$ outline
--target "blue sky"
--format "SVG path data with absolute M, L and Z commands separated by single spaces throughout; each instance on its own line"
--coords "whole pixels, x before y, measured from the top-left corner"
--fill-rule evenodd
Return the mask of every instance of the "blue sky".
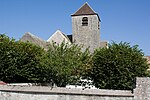
M 131 43 L 131 45 L 139 45 L 139 48 L 142 49 L 145 54 L 146 55 L 150 55 L 150 38 L 149 40 L 150 34 L 150 0 L 0 0 L 0 33 L 4 33 L 10 37 L 12 37 L 16 39 L 17 40 L 21 38 L 25 32 L 30 32 L 35 35 L 45 40 L 46 40 L 58 29 L 67 34 L 71 34 L 72 32 L 71 16 L 70 15 L 74 13 L 76 11 L 86 2 L 98 13 L 101 19 L 101 26 L 100 35 L 101 33 L 100 39 L 103 40 L 108 40 L 109 42 L 113 41 L 118 42 L 122 41 Z

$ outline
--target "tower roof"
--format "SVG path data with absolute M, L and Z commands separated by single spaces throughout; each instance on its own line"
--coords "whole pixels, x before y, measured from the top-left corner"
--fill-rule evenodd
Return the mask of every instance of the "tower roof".
M 88 4 L 89 3 L 86 3 L 80 7 L 72 16 L 85 15 L 89 15 L 98 14 L 96 13 L 95 12 Z
M 73 14 L 70 16 L 74 16 L 87 15 L 97 15 L 100 21 L 99 15 L 91 8 L 87 2 L 83 5 Z

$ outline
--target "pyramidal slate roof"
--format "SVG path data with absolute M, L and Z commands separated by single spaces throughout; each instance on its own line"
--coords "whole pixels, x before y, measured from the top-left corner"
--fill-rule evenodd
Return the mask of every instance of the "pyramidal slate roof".
M 99 15 L 91 8 L 87 2 L 83 5 L 73 14 L 70 16 L 75 16 L 88 15 L 97 15 L 99 19 L 99 21 L 101 21 Z
M 20 41 L 27 42 L 27 41 L 35 44 L 40 46 L 45 49 L 47 48 L 47 42 L 36 36 L 30 33 L 31 32 L 26 32 L 22 37 L 20 40 Z
M 73 14 L 72 15 L 72 16 L 85 15 L 97 15 L 97 13 L 89 6 L 87 2 L 85 4 L 80 7 L 82 8 L 80 8 Z

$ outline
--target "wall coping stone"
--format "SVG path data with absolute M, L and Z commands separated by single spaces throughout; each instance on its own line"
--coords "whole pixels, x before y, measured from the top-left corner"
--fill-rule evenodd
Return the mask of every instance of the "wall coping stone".
M 134 97 L 134 94 L 132 94 L 132 91 L 128 90 L 115 90 L 99 89 L 79 89 L 75 88 L 77 89 L 72 88 L 74 89 L 70 88 L 72 89 L 66 88 L 59 88 L 57 87 L 53 88 L 46 86 L 15 86 L 1 85 L 0 87 L 0 91 L 3 92 L 13 92 L 22 93 L 26 93 L 30 94 L 28 93 L 44 94 L 55 94 L 70 95 L 85 95 L 100 96 L 106 96 L 121 97 Z

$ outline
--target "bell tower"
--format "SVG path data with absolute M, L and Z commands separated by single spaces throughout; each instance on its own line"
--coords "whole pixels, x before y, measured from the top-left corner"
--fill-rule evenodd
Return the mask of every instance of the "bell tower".
M 89 3 L 86 3 L 78 9 L 75 13 L 71 15 L 72 17 L 72 25 L 73 39 L 73 43 L 81 45 L 83 45 L 83 50 L 86 50 L 84 49 L 89 48 L 90 52 L 93 53 L 95 49 L 100 47 L 100 18 L 98 14 L 87 4 Z

